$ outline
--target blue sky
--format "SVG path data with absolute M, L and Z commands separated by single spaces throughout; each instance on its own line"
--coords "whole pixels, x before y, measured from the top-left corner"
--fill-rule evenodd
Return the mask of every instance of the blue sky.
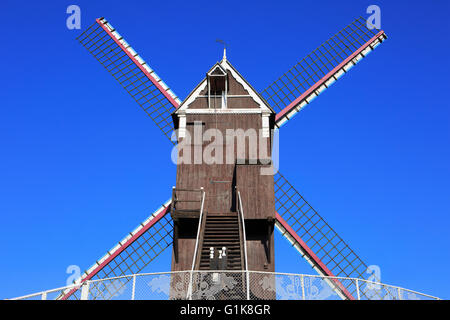
M 2 32 L 0 95 L 0 241 L 2 245 L 0 299 L 65 285 L 67 266 L 76 264 L 84 270 L 169 198 L 175 181 L 175 167 L 170 160 L 171 147 L 152 122 L 101 66 L 74 39 L 81 31 L 66 29 L 66 6 L 77 3 L 81 9 L 83 30 L 98 17 L 105 16 L 179 96 L 183 99 L 221 56 L 222 47 L 214 41 L 219 38 L 228 42 L 228 59 L 256 89 L 262 90 L 296 62 L 358 16 L 363 15 L 370 4 L 378 4 L 381 9 L 381 25 L 389 39 L 280 130 L 280 170 L 301 193 L 367 263 L 380 266 L 382 281 L 449 299 L 450 279 L 445 275 L 450 262 L 449 242 L 450 206 L 450 110 L 447 96 L 450 89 L 448 52 L 450 48 L 448 15 L 450 4 L 446 1 L 269 1 L 142 2 L 130 1 L 61 1 L 36 2 L 2 1 L 0 5 L 0 25 Z M 276 242 L 276 271 L 313 273 L 299 258 L 292 264 L 293 250 L 277 235 Z M 169 256 L 168 252 L 152 266 L 154 271 L 170 270 Z

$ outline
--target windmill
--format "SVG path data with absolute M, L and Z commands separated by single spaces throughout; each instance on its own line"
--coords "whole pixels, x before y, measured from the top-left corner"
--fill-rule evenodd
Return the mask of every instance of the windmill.
M 135 101 L 150 117 L 166 138 L 183 151 L 178 154 L 176 186 L 172 189 L 172 197 L 100 259 L 81 276 L 80 282 L 138 273 L 168 248 L 172 247 L 172 271 L 185 270 L 209 270 L 213 269 L 274 271 L 274 228 L 278 229 L 282 234 L 320 276 L 367 278 L 367 265 L 299 193 L 280 172 L 274 173 L 271 156 L 274 134 L 283 125 L 387 38 L 383 30 L 368 29 L 365 19 L 359 17 L 313 51 L 260 93 L 251 86 L 228 60 L 224 51 L 224 58 L 211 67 L 204 78 L 182 102 L 157 74 L 134 50 L 106 19 L 100 18 L 76 38 L 120 84 Z M 217 132 L 222 133 L 223 141 L 250 141 L 251 137 L 245 135 L 254 129 L 258 146 L 253 153 L 250 147 L 239 150 L 239 144 L 231 148 L 232 161 L 225 162 L 217 161 L 217 153 L 228 151 L 225 143 L 218 143 Z M 355 299 L 357 289 L 353 283 L 345 284 L 334 278 L 331 284 L 342 299 Z M 195 149 L 202 154 L 212 145 L 215 149 L 212 163 L 196 162 Z M 61 299 L 79 298 L 80 292 L 76 288 L 62 292 Z M 100 289 L 102 298 L 112 297 L 119 287 Z M 215 128 L 215 143 L 205 144 L 204 135 Z M 199 131 L 201 140 L 195 140 Z

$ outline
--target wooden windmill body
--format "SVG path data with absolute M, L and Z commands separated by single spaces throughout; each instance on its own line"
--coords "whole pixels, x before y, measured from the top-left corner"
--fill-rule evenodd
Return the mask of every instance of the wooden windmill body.
M 177 166 L 177 179 L 173 197 L 178 200 L 172 207 L 172 215 L 175 225 L 175 230 L 172 265 L 172 271 L 186 270 L 190 269 L 194 259 L 194 269 L 207 270 L 211 268 L 210 251 L 226 250 L 227 259 L 226 270 L 243 270 L 246 261 L 249 270 L 274 271 L 274 256 L 273 225 L 275 217 L 274 184 L 271 154 L 275 112 L 257 93 L 227 60 L 224 54 L 224 59 L 209 70 L 204 79 L 173 114 L 180 149 L 180 162 Z M 200 245 L 197 257 L 194 257 L 198 218 L 201 204 L 201 193 L 197 190 L 205 190 L 205 200 L 203 205 L 204 217 L 200 224 Z M 240 219 L 239 203 L 245 203 L 245 209 L 242 213 L 244 220 Z M 246 226 L 246 238 L 244 243 L 242 225 Z M 248 253 L 245 258 L 244 245 Z

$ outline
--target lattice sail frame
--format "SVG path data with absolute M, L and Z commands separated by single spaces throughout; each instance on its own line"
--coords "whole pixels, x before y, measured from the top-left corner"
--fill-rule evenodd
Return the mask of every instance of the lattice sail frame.
M 144 268 L 164 251 L 173 244 L 173 222 L 169 214 L 170 210 L 171 200 L 169 200 L 157 210 L 134 230 L 109 251 L 83 274 L 75 283 L 82 283 L 88 280 L 101 279 L 129 274 L 135 274 L 141 272 Z M 124 287 L 129 280 L 126 279 L 102 288 L 96 287 L 104 284 L 99 282 L 90 288 L 91 296 L 109 300 Z M 62 293 L 59 299 L 80 299 L 80 290 L 73 289 Z
M 336 232 L 300 194 L 287 180 L 279 171 L 275 176 L 275 195 L 276 217 L 276 227 L 280 232 L 299 252 L 306 261 L 321 275 L 335 277 L 346 277 L 363 279 L 375 281 L 381 281 L 366 273 L 368 267 L 362 260 L 347 244 Z M 339 281 L 335 281 L 333 286 L 330 282 L 330 286 L 335 288 L 337 293 L 345 299 L 353 300 L 357 294 L 357 290 L 355 284 L 349 282 L 346 286 L 339 283 Z M 376 293 L 370 292 L 359 292 L 367 298 Z
M 112 26 L 103 18 L 98 18 L 96 22 L 83 32 L 77 39 L 102 65 L 120 84 L 127 92 L 151 118 L 166 137 L 170 140 L 173 129 L 171 114 L 180 104 L 180 100 L 156 73 L 136 52 Z
M 380 44 L 387 38 L 384 31 L 375 29 L 367 29 L 365 18 L 359 17 L 324 43 L 295 65 L 282 76 L 263 91 L 261 94 L 277 113 L 275 121 L 277 127 L 281 126 L 321 93 L 335 82 L 351 68 Z

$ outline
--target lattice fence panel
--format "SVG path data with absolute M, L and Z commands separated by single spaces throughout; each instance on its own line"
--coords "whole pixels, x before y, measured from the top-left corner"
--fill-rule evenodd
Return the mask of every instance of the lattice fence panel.
M 409 300 L 440 300 L 439 298 L 403 288 L 359 279 L 329 277 L 314 275 L 278 273 L 269 272 L 201 270 L 203 271 L 182 271 L 158 273 L 145 273 L 115 278 L 93 280 L 83 284 L 85 293 L 83 300 L 102 299 L 102 295 L 97 295 L 93 289 L 87 294 L 87 289 L 97 282 L 96 288 L 105 291 L 104 287 L 109 287 L 113 284 L 124 287 L 111 299 L 122 300 L 183 300 L 187 299 L 206 300 L 269 300 L 337 300 L 341 299 L 334 289 L 334 284 L 338 281 L 348 287 L 348 282 L 352 282 L 366 295 L 355 297 L 360 299 Z M 11 300 L 54 300 L 61 291 L 59 288 L 15 298 Z M 73 286 L 63 288 L 66 290 L 71 289 Z M 250 290 L 247 290 L 247 282 Z

